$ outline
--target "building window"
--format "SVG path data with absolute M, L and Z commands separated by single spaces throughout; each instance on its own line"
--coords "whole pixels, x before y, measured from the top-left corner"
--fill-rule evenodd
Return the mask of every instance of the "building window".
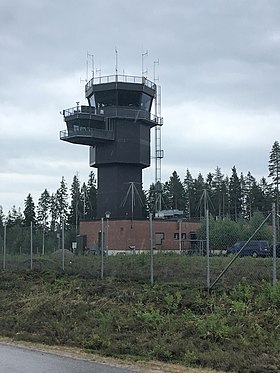
M 186 233 L 181 233 L 181 240 L 186 240 L 187 236 Z M 179 233 L 174 233 L 174 240 L 179 240 Z

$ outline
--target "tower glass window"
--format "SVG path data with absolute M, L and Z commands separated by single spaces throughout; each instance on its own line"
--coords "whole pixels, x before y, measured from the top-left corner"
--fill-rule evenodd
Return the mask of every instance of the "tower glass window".
M 115 106 L 117 103 L 117 91 L 115 90 L 106 90 L 108 91 L 97 92 L 96 91 L 95 96 L 96 106 L 98 107 Z
M 148 95 L 144 93 L 142 93 L 141 106 L 141 108 L 147 111 L 150 111 L 151 106 L 152 102 L 152 97 L 151 97 Z
M 121 90 L 118 93 L 118 105 L 121 106 L 138 107 L 140 106 L 141 92 L 137 91 Z

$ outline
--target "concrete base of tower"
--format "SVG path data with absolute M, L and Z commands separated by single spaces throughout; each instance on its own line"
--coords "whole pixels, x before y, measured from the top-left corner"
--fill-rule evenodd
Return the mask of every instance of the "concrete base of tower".
M 104 165 L 98 167 L 98 174 L 97 207 L 97 219 L 103 218 L 108 210 L 111 214 L 111 218 L 120 219 L 137 219 L 146 217 L 145 208 L 145 202 L 142 187 L 142 167 L 135 167 L 135 165 L 123 164 L 116 164 L 112 165 Z

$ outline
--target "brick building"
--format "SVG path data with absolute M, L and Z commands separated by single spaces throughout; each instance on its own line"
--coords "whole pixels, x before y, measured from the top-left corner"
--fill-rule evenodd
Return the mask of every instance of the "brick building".
M 103 226 L 103 248 L 109 254 L 113 254 L 119 252 L 144 252 L 150 250 L 151 245 L 150 240 L 150 223 L 149 219 L 143 220 L 122 220 L 104 219 Z M 168 220 L 156 219 L 152 221 L 152 236 L 153 246 L 156 251 L 174 251 L 197 250 L 199 249 L 196 232 L 200 226 L 200 222 L 192 222 L 181 220 Z M 83 239 L 83 246 L 88 250 L 100 251 L 102 244 L 102 220 L 85 220 L 80 222 L 80 235 Z

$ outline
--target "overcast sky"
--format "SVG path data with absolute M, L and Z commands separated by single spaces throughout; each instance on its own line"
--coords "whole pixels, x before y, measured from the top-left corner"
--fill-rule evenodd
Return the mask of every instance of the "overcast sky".
M 205 176 L 219 166 L 224 174 L 231 176 L 231 169 L 235 165 L 239 174 L 250 171 L 257 180 L 268 175 L 268 159 L 273 142 L 279 140 L 280 110 L 280 0 L 138 0 L 1 0 L 0 5 L 0 160 L 0 201 L 5 213 L 14 206 L 23 209 L 24 201 L 30 192 L 36 205 L 38 198 L 46 187 L 53 194 L 58 188 L 63 175 L 70 188 L 74 174 L 78 173 L 81 181 L 87 181 L 90 170 L 88 163 L 88 150 L 86 146 L 73 145 L 59 140 L 59 131 L 67 128 L 59 111 L 75 106 L 76 100 L 85 104 L 84 92 L 87 52 L 94 55 L 94 74 L 110 75 L 115 73 L 115 46 L 118 51 L 118 70 L 124 74 L 141 76 L 142 70 L 142 60 L 150 80 L 154 80 L 154 65 L 162 92 L 162 115 L 164 119 L 162 130 L 162 145 L 165 155 L 162 161 L 162 181 L 167 181 L 174 170 L 184 179 L 187 167 L 195 178 L 200 171 Z M 144 188 L 148 188 L 154 177 L 154 165 L 152 161 L 152 167 L 143 174 Z M 141 57 L 147 49 L 149 55 Z M 153 63 L 159 59 L 159 64 Z

